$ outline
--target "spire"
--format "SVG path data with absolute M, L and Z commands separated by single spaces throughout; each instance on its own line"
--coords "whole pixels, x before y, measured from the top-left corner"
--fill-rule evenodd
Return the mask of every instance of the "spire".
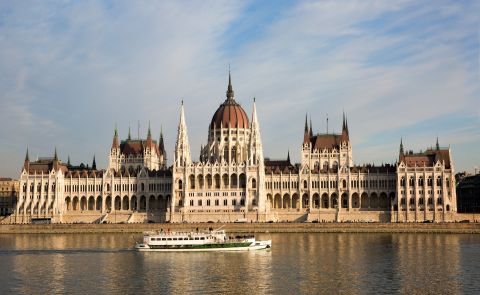
M 306 114 L 305 118 L 305 122 L 304 133 L 308 133 L 308 123 L 307 116 L 309 115 Z
M 24 170 L 28 172 L 29 170 L 29 162 L 30 164 L 29 158 L 29 154 L 28 147 L 27 147 L 25 159 L 23 169 L 24 167 Z
M 29 153 L 28 146 L 26 150 L 25 162 L 29 162 Z
M 256 103 L 254 99 L 253 105 L 252 118 L 251 122 L 250 143 L 249 165 L 264 165 L 263 147 L 262 145 L 260 131 L 256 108 Z
M 128 138 L 126 139 L 131 140 L 131 128 L 129 124 L 128 134 Z
M 308 125 L 308 121 L 307 116 L 308 116 L 306 113 L 305 120 L 304 135 L 304 139 L 303 143 L 306 144 L 310 142 L 310 139 Z
M 187 127 L 186 125 L 185 118 L 183 100 L 182 101 L 180 113 L 180 117 L 177 135 L 177 141 L 176 141 L 174 165 L 180 166 L 186 165 L 191 163 L 190 147 L 189 147 Z
M 151 139 L 151 133 L 150 120 L 149 123 L 147 136 L 147 139 Z
M 345 113 L 343 110 L 343 120 L 342 127 L 342 131 L 346 129 Z
M 312 137 L 313 135 L 312 125 L 312 121 L 310 117 L 310 123 L 309 136 Z
M 404 154 L 403 139 L 401 138 L 400 146 L 399 157 L 399 162 L 402 162 L 404 159 Z
M 347 135 L 349 135 L 348 124 L 348 118 L 346 115 L 345 120 L 345 126 Z
M 112 149 L 120 147 L 119 146 L 118 135 L 117 126 L 115 125 L 114 135 L 112 143 L 112 147 L 111 147 Z
M 229 69 L 229 81 L 227 90 L 226 94 L 227 100 L 234 100 L 234 93 L 233 88 L 231 82 L 231 74 Z
M 439 142 L 438 137 L 437 135 L 436 144 L 436 149 L 437 151 L 440 150 Z
M 290 165 L 291 162 L 290 161 L 290 154 L 288 149 L 287 157 L 287 161 Z
M 71 166 L 70 158 L 69 154 L 67 160 L 67 165 L 70 166 Z
M 161 126 L 160 136 L 159 141 L 159 148 L 161 153 L 165 156 L 164 137 L 163 139 L 163 126 Z
M 95 153 L 93 157 L 92 168 L 94 170 L 96 170 L 96 164 Z
M 57 152 L 56 146 L 55 148 L 53 163 L 53 170 L 58 171 L 59 167 L 59 162 Z

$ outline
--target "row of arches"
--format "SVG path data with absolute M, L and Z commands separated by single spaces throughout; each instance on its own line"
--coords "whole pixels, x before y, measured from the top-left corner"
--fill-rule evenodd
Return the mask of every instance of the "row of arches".
M 65 211 L 105 211 L 109 212 L 113 210 L 118 211 L 134 211 L 141 212 L 159 210 L 164 211 L 169 208 L 170 200 L 170 195 L 165 196 L 161 195 L 156 196 L 154 195 L 147 196 L 143 195 L 138 198 L 135 195 L 131 196 L 124 196 L 122 197 L 117 195 L 113 198 L 110 196 L 106 196 L 104 203 L 102 196 L 96 196 L 98 197 L 91 196 L 87 198 L 86 196 L 79 197 L 75 196 L 72 198 L 68 196 L 65 199 Z
M 21 214 L 53 214 L 54 199 L 50 200 L 50 201 L 46 200 L 42 202 L 31 203 L 27 204 L 23 203 L 18 207 L 18 213 Z
M 408 180 L 408 184 L 411 188 L 416 186 L 420 187 L 424 187 L 425 186 L 425 182 L 423 176 L 418 177 L 417 180 L 414 176 L 410 176 Z M 428 187 L 432 187 L 434 182 L 432 176 L 428 176 L 426 183 Z M 441 176 L 437 176 L 436 181 L 436 186 L 442 186 L 443 184 Z M 400 179 L 400 185 L 401 187 L 405 187 L 406 183 L 406 179 L 403 175 Z M 450 182 L 448 178 L 447 179 L 446 177 L 445 182 L 448 188 L 450 186 Z
M 270 208 L 277 209 L 291 209 L 321 208 L 325 209 L 342 207 L 341 208 L 373 209 L 380 210 L 385 210 L 389 209 L 391 203 L 395 197 L 395 193 L 391 192 L 389 196 L 384 192 L 378 194 L 374 192 L 369 195 L 365 192 L 360 195 L 357 193 L 353 193 L 350 199 L 347 193 L 343 193 L 340 197 L 335 193 L 330 194 L 324 193 L 321 196 L 317 193 L 313 194 L 310 199 L 309 194 L 303 194 L 302 198 L 300 199 L 298 194 L 293 194 L 291 197 L 288 193 L 283 195 L 277 194 L 273 196 L 270 194 L 267 195 L 267 199 L 270 205 Z
M 238 174 L 234 173 L 230 175 L 225 173 L 221 177 L 219 173 L 214 175 L 209 174 L 205 175 L 199 173 L 196 177 L 194 174 L 190 174 L 187 180 L 189 189 L 226 189 L 247 188 L 247 181 L 245 173 Z M 251 178 L 249 182 L 249 188 L 257 188 L 257 183 L 255 178 Z M 177 189 L 183 189 L 184 183 L 180 178 L 177 182 Z

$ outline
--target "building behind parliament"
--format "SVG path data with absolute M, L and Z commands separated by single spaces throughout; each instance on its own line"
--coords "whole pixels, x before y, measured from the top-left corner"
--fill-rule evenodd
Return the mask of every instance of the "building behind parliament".
M 157 141 L 152 138 L 150 126 L 146 139 L 132 139 L 129 133 L 125 140 L 120 140 L 115 128 L 107 169 L 96 169 L 95 158 L 91 166 L 74 166 L 59 159 L 56 150 L 53 157 L 30 161 L 28 151 L 21 171 L 18 198 L 14 212 L 4 223 L 29 223 L 36 220 L 47 220 L 53 223 L 127 223 L 152 222 L 231 222 L 238 220 L 253 222 L 303 222 L 307 221 L 330 222 L 435 222 L 454 221 L 457 211 L 454 169 L 449 148 L 440 147 L 437 140 L 436 146 L 418 154 L 405 150 L 401 141 L 396 164 L 355 166 L 349 135 L 348 121 L 344 114 L 341 133 L 315 134 L 306 119 L 303 133 L 299 133 L 299 148 L 301 163 L 291 163 L 289 154 L 285 160 L 270 160 L 264 156 L 255 99 L 250 117 L 236 100 L 230 76 L 225 100 L 214 113 L 208 129 L 208 139 L 201 149 L 198 162 L 192 161 L 184 108 L 182 103 L 172 166 L 167 166 L 167 157 L 162 133 Z

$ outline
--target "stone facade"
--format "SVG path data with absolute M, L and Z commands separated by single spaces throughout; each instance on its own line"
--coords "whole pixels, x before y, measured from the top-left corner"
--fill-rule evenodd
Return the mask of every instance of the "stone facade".
M 13 213 L 15 208 L 16 201 L 19 189 L 19 181 L 9 178 L 0 178 L 0 216 L 7 216 Z
M 8 221 L 14 223 L 28 223 L 37 218 L 48 219 L 52 222 L 129 223 L 153 221 L 158 222 L 246 222 L 394 222 L 453 221 L 456 217 L 456 201 L 454 171 L 449 148 L 434 147 L 420 153 L 405 152 L 401 142 L 398 162 L 381 166 L 367 165 L 359 166 L 354 164 L 347 119 L 344 114 L 341 133 L 314 134 L 312 126 L 306 119 L 302 142 L 299 146 L 301 163 L 292 165 L 289 154 L 285 160 L 272 160 L 264 157 L 260 128 L 254 99 L 250 119 L 235 98 L 230 76 L 225 100 L 215 112 L 209 126 L 207 143 L 201 149 L 198 162 L 192 161 L 183 101 L 180 110 L 180 116 L 172 166 L 168 168 L 162 133 L 158 142 L 153 140 L 149 128 L 146 140 L 128 138 L 121 143 L 115 130 L 109 157 L 109 167 L 105 170 L 97 170 L 94 162 L 91 167 L 77 166 L 62 163 L 55 154 L 53 158 L 45 158 L 32 162 L 28 159 L 28 151 L 20 177 L 20 191 L 15 213 Z

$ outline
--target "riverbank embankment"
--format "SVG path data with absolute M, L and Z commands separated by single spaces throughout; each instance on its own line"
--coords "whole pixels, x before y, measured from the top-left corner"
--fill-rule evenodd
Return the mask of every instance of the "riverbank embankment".
M 201 229 L 210 228 L 222 228 L 230 232 L 247 233 L 356 233 L 429 233 L 470 234 L 480 234 L 480 223 L 162 223 L 156 223 L 154 224 L 46 224 L 0 225 L 0 234 L 73 234 L 96 233 L 141 233 L 147 231 L 191 231 L 197 228 Z

